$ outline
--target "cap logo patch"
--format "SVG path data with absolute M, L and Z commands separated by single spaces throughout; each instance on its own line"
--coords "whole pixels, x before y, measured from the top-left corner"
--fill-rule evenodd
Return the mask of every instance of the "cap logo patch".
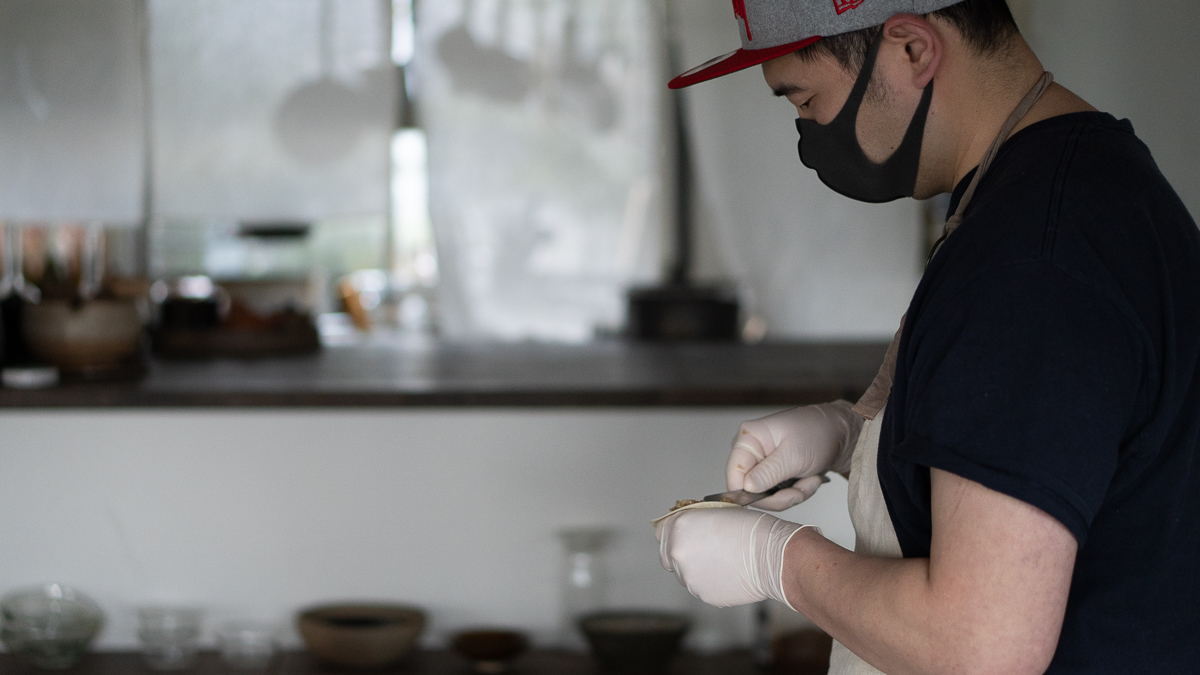
M 841 15 L 845 12 L 851 10 L 856 9 L 863 4 L 866 0 L 833 0 L 837 14 Z
M 742 19 L 745 26 L 748 40 L 753 40 L 745 6 L 745 0 L 733 0 L 734 13 L 736 17 Z M 860 3 L 864 0 L 856 0 Z M 834 0 L 840 2 L 844 0 Z

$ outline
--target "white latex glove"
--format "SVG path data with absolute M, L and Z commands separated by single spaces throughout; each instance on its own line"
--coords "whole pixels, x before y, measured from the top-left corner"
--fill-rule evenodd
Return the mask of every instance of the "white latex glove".
M 662 521 L 656 527 L 656 536 L 660 544 L 660 559 L 664 568 L 673 573 L 692 595 L 713 606 L 725 607 L 749 604 L 771 598 L 790 606 L 784 595 L 782 580 L 784 550 L 793 535 L 806 527 L 755 510 L 731 508 L 685 512 Z
M 851 456 L 864 421 L 845 400 L 831 403 L 796 408 L 742 424 L 733 442 L 733 447 L 726 469 L 727 489 L 763 492 L 790 478 L 802 478 L 797 484 L 755 504 L 755 508 L 777 511 L 786 510 L 812 496 L 822 483 L 825 472 L 847 473 L 850 469 Z

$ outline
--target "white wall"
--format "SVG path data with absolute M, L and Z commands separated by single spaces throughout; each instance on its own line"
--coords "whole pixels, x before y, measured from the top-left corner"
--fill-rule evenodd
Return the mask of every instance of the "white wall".
M 1158 164 L 1195 217 L 1200 213 L 1200 113 L 1200 44 L 1194 31 L 1200 23 L 1200 2 L 1190 0 L 1030 0 L 1029 42 L 1058 81 L 1102 110 L 1131 120 L 1140 138 L 1150 147 Z
M 709 647 L 747 640 L 750 614 L 744 609 L 716 610 L 696 603 L 659 564 L 650 521 L 680 498 L 701 496 L 722 489 L 724 459 L 736 425 L 767 410 L 626 411 L 194 412 L 0 412 L 0 592 L 52 580 L 74 584 L 100 600 L 110 620 L 101 644 L 105 649 L 136 645 L 133 607 L 150 602 L 194 602 L 209 608 L 213 620 L 264 616 L 288 625 L 296 607 L 329 599 L 378 598 L 418 603 L 431 611 L 433 643 L 460 627 L 483 624 L 518 625 L 548 642 L 555 632 L 561 551 L 553 532 L 567 526 L 601 523 L 620 532 L 611 556 L 614 605 L 685 609 L 701 619 L 697 637 Z M 790 517 L 822 525 L 832 539 L 850 547 L 854 536 L 845 510 L 845 482 L 838 478 Z

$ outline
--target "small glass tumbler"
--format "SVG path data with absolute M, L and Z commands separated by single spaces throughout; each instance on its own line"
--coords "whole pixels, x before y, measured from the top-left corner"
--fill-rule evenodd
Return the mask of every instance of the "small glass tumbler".
M 270 665 L 275 655 L 277 647 L 277 629 L 270 624 L 254 622 L 231 622 L 222 625 L 218 631 L 218 645 L 224 662 L 231 670 L 256 671 L 266 670 Z
M 183 670 L 191 668 L 196 664 L 202 629 L 203 611 L 197 608 L 185 607 L 145 607 L 138 610 L 139 620 L 139 634 L 146 663 L 152 670 L 163 671 Z

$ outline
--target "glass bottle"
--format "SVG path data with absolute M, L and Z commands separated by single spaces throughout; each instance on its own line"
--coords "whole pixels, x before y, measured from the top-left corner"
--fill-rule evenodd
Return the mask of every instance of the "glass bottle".
M 562 579 L 560 643 L 564 648 L 581 649 L 586 646 L 577 624 L 578 618 L 603 609 L 607 606 L 609 575 L 604 554 L 613 535 L 612 530 L 601 528 L 573 528 L 562 530 L 558 534 L 564 548 L 564 563 Z

